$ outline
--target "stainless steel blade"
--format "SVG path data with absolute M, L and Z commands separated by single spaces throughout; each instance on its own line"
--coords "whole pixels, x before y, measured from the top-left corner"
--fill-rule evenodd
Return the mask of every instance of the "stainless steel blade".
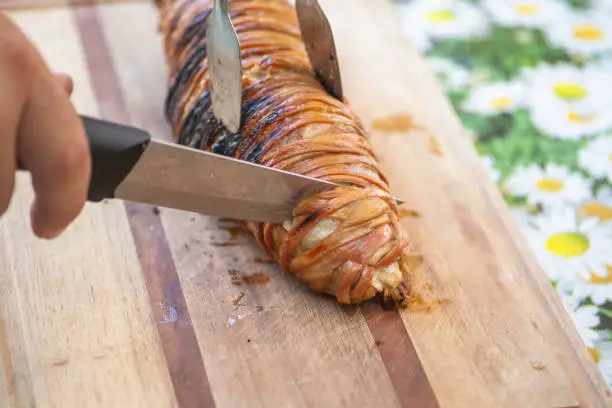
M 317 0 L 296 0 L 296 10 L 302 37 L 312 66 L 323 85 L 330 94 L 342 102 L 343 94 L 340 71 L 337 56 L 333 33 L 329 22 L 325 14 Z
M 241 123 L 242 79 L 242 72 L 240 47 L 237 35 L 230 19 L 228 7 L 228 0 L 215 0 L 214 7 L 206 22 L 206 35 L 208 59 L 208 69 L 211 92 L 211 103 L 214 114 L 230 131 L 235 133 L 239 131 Z
M 291 219 L 293 210 L 299 199 L 336 186 L 336 184 L 235 159 L 174 144 L 157 141 L 151 141 L 137 164 L 115 191 L 116 198 L 215 216 L 260 222 L 281 223 Z

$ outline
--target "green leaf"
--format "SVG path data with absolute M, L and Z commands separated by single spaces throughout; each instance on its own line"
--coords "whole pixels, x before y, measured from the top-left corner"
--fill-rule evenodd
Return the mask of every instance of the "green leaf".
M 591 5 L 591 1 L 589 0 L 566 0 L 567 3 L 573 8 L 579 10 L 583 10 L 587 9 L 592 6 Z
M 572 63 L 572 58 L 564 50 L 548 43 L 543 32 L 537 29 L 513 28 L 494 26 L 489 37 L 469 39 L 448 39 L 435 42 L 426 55 L 433 57 L 448 58 L 465 67 L 474 73 L 485 72 L 488 81 L 503 81 L 515 78 L 523 68 L 534 67 L 542 62 L 554 63 L 559 62 Z
M 496 167 L 501 173 L 503 179 L 513 172 L 515 168 L 532 164 L 544 166 L 549 163 L 554 163 L 566 166 L 574 171 L 580 171 L 577 162 L 577 152 L 585 144 L 587 140 L 562 140 L 549 138 L 534 127 L 527 110 L 518 110 L 513 116 L 507 115 L 498 115 L 490 118 L 461 115 L 477 134 L 477 148 L 480 154 L 494 156 Z

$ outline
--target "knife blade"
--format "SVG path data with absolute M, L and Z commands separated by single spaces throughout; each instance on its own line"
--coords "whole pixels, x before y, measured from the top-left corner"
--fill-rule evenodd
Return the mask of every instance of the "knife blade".
M 209 79 L 212 109 L 214 114 L 231 132 L 235 133 L 239 131 L 241 124 L 242 80 L 242 66 L 239 41 L 229 15 L 228 0 L 215 0 L 213 9 L 206 21 L 206 31 Z
M 92 168 L 91 178 L 87 201 L 99 202 L 105 199 L 119 199 L 202 214 L 255 222 L 282 223 L 291 219 L 294 207 L 302 197 L 335 187 L 333 183 L 175 144 L 152 140 L 151 135 L 144 130 L 81 115 L 81 119 L 90 145 Z M 19 170 L 28 170 L 19 164 Z
M 310 62 L 320 81 L 324 87 L 332 96 L 343 102 L 343 94 L 340 71 L 333 33 L 329 22 L 325 14 L 317 0 L 296 0 L 295 4 L 300 30 Z

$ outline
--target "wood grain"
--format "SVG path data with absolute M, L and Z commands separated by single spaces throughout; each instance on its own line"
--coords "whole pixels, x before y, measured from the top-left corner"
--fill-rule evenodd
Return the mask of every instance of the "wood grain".
M 174 263 L 159 216 L 158 208 L 136 203 L 126 203 L 127 212 L 139 259 L 149 294 L 150 303 L 155 315 L 162 348 L 165 355 L 177 400 L 181 407 L 214 407 L 214 401 L 198 344 L 192 327 L 192 323 Z M 129 123 L 129 117 L 122 91 L 102 27 L 97 7 L 77 8 L 74 13 L 76 25 L 84 46 L 85 56 L 93 86 L 96 100 L 100 102 L 100 118 L 125 123 Z
M 166 408 L 176 406 L 175 398 L 157 333 L 125 211 L 121 203 L 88 205 L 83 213 L 61 238 L 49 242 L 36 239 L 30 231 L 28 214 L 32 193 L 27 174 L 20 174 L 16 192 L 9 211 L 0 221 L 0 299 L 1 309 L 0 349 L 3 364 L 2 407 L 134 407 L 141 406 Z M 54 9 L 43 14 L 24 12 L 11 15 L 39 47 L 52 68 L 72 73 L 75 83 L 74 102 L 80 112 L 97 116 L 98 109 L 87 73 L 79 38 L 69 9 Z
M 426 129 L 420 132 L 374 132 L 372 139 L 378 153 L 386 166 L 395 194 L 406 199 L 408 207 L 417 211 L 421 217 L 405 219 L 405 224 L 425 261 L 421 278 L 433 286 L 436 296 L 449 302 L 432 313 L 401 313 L 442 406 L 477 406 L 495 401 L 496 406 L 609 406 L 612 401 L 601 378 L 596 378 L 595 369 L 554 292 L 524 242 L 496 188 L 487 178 L 474 148 L 468 143 L 460 123 L 431 72 L 422 64 L 416 63 L 417 57 L 403 35 L 400 25 L 389 24 L 394 14 L 392 9 L 377 1 L 363 2 L 362 7 L 348 7 L 342 2 L 327 1 L 323 3 L 337 34 L 336 40 L 348 97 L 366 122 L 394 114 L 409 113 Z M 432 152 L 432 138 L 441 154 Z M 378 84 L 368 88 L 364 96 L 364 83 Z M 470 387 L 457 386 L 465 381 L 469 378 Z M 358 53 L 351 44 L 360 44 Z M 357 25 L 361 30 L 350 30 Z
M 138 205 L 127 214 L 121 202 L 89 206 L 73 227 L 57 242 L 34 241 L 27 225 L 28 191 L 25 179 L 9 214 L 0 221 L 0 368 L 0 407 L 88 407 L 92 406 L 169 407 L 383 406 L 396 407 L 612 407 L 612 398 L 559 302 L 527 248 L 433 76 L 404 37 L 387 0 L 321 0 L 335 31 L 345 92 L 367 125 L 393 114 L 412 115 L 427 131 L 372 132 L 372 139 L 395 193 L 420 215 L 403 220 L 424 260 L 418 267 L 417 283 L 442 301 L 430 310 L 408 312 L 386 311 L 377 306 L 344 307 L 312 293 L 265 259 L 251 238 L 225 220 L 162 209 L 159 216 Z M 75 74 L 75 102 L 80 111 L 131 123 L 151 131 L 155 138 L 169 139 L 170 131 L 162 115 L 166 78 L 156 10 L 152 4 L 108 4 L 77 12 L 64 8 L 11 13 L 39 46 L 53 67 Z M 106 52 L 82 33 L 85 24 L 105 39 Z M 268 283 L 244 279 L 258 272 L 269 279 Z M 177 317 L 177 307 L 185 314 L 169 327 L 167 321 Z M 432 150 L 432 140 L 439 146 L 440 155 Z M 175 291 L 167 297 L 169 281 Z M 161 310 L 158 299 L 168 300 Z
M 148 3 L 150 0 L 0 0 L 0 10 L 8 10 L 12 11 L 23 10 L 36 10 L 52 8 L 56 8 L 70 6 L 88 6 L 92 4 L 126 3 Z

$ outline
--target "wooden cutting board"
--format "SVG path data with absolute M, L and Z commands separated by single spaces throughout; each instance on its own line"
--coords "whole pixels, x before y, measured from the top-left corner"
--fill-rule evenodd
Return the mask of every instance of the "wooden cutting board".
M 9 213 L 0 220 L 0 407 L 147 407 L 321 407 L 512 408 L 611 407 L 611 394 L 511 218 L 494 185 L 489 182 L 478 157 L 433 76 L 405 38 L 387 0 L 321 0 L 334 28 L 346 94 L 367 125 L 394 115 L 413 117 L 425 130 L 372 131 L 372 139 L 396 195 L 405 199 L 412 215 L 403 219 L 423 262 L 416 262 L 418 278 L 440 302 L 435 307 L 409 311 L 382 310 L 379 306 L 343 307 L 331 300 L 314 294 L 266 260 L 251 238 L 226 221 L 169 210 L 116 202 L 90 205 L 62 237 L 49 243 L 32 237 L 27 218 L 32 192 L 27 178 L 21 176 Z M 9 12 L 38 46 L 53 69 L 71 73 L 75 81 L 74 101 L 79 112 L 144 127 L 157 138 L 169 139 L 170 131 L 162 115 L 166 79 L 156 11 L 152 4 L 136 3 Z

